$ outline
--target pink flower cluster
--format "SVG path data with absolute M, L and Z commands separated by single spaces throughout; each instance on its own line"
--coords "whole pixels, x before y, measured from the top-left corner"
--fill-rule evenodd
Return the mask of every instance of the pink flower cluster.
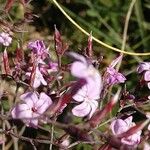
M 58 69 L 58 64 L 52 61 L 49 56 L 48 50 L 45 45 L 43 41 L 37 40 L 32 42 L 31 41 L 28 45 L 28 48 L 32 50 L 32 54 L 33 53 L 35 57 L 34 60 L 32 60 L 35 66 L 35 68 L 34 70 L 34 66 L 30 67 L 29 73 L 28 71 L 26 74 L 26 76 L 31 77 L 34 73 L 33 86 L 34 88 L 38 88 L 41 85 L 47 86 L 47 82 L 44 78 L 44 76 L 48 76 L 51 72 L 56 72 Z M 48 59 L 48 63 L 47 61 Z
M 114 68 L 117 64 L 117 62 L 118 64 L 120 60 L 121 62 L 122 56 L 121 54 L 119 57 L 118 57 L 114 60 L 112 62 L 109 66 L 109 67 L 106 68 L 106 73 L 104 78 L 105 84 L 109 85 L 109 86 L 120 83 L 124 83 L 126 79 L 127 78 L 123 77 L 125 76 L 120 73 Z

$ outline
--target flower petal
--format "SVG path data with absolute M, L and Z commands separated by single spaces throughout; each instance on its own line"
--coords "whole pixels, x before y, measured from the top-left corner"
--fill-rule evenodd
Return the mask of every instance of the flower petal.
M 127 126 L 130 127 L 131 127 L 132 123 L 133 125 L 132 121 L 133 117 L 131 116 L 127 118 L 123 121 L 126 122 Z
M 83 78 L 87 76 L 86 71 L 87 67 L 86 64 L 85 64 L 81 62 L 77 61 L 73 63 L 72 62 L 71 69 L 71 74 L 76 77 L 81 78 Z
M 28 92 L 20 96 L 20 99 L 24 101 L 28 106 L 30 108 L 34 107 L 34 105 L 38 100 L 38 95 L 34 92 Z
M 79 89 L 77 93 L 72 97 L 75 101 L 80 102 L 84 101 L 85 97 L 86 97 L 87 89 L 86 85 L 85 85 L 80 89 Z
M 91 100 L 90 102 L 91 110 L 89 116 L 89 118 L 91 118 L 95 112 L 98 106 L 98 102 L 94 100 Z
M 27 125 L 25 126 L 27 126 L 35 128 L 37 128 L 38 124 L 38 119 L 29 119 L 27 120 L 28 119 L 22 121 Z
M 144 62 L 140 63 L 137 69 L 138 73 L 142 73 L 144 71 L 150 70 L 150 62 Z
M 124 121 L 125 120 L 119 119 L 115 120 L 111 123 L 110 129 L 111 127 L 112 132 L 114 135 L 118 135 L 122 133 L 127 131 L 128 129 L 128 127 Z
M 126 138 L 122 138 L 121 141 L 123 143 L 129 145 L 137 145 L 140 141 L 140 137 L 141 131 L 140 134 L 136 134 L 136 133 Z
M 144 80 L 146 81 L 150 81 L 150 71 L 146 71 L 144 75 Z
M 80 61 L 85 64 L 87 63 L 87 62 L 85 58 L 84 56 L 83 58 L 83 56 L 73 52 L 69 52 L 69 55 L 75 59 L 76 61 Z
M 32 112 L 30 108 L 29 108 L 27 104 L 18 104 L 17 106 L 16 104 L 16 108 L 15 106 L 11 112 L 13 118 L 19 119 L 28 118 L 32 118 Z
M 35 105 L 36 109 L 37 107 L 37 111 L 39 114 L 43 114 L 48 108 L 52 103 L 52 101 L 50 97 L 43 92 L 40 94 L 40 95 L 39 99 Z
M 73 115 L 80 117 L 82 117 L 87 116 L 90 112 L 91 108 L 89 104 L 86 102 L 84 102 L 79 105 L 75 106 L 72 110 Z

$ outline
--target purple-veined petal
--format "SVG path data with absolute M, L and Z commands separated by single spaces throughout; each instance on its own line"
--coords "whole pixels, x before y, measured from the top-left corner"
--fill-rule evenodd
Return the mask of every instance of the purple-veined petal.
M 24 101 L 28 106 L 30 108 L 34 107 L 35 104 L 38 100 L 38 95 L 34 92 L 28 92 L 20 96 L 20 99 Z
M 75 106 L 72 110 L 73 115 L 80 117 L 82 117 L 86 116 L 90 113 L 91 109 L 90 105 L 85 101 L 86 102 L 84 102 L 79 105 Z
M 35 105 L 35 107 L 37 108 L 37 112 L 40 114 L 43 114 L 48 108 L 52 103 L 52 101 L 50 97 L 44 93 L 43 92 L 40 94 L 40 98 L 39 99 Z
M 29 109 L 28 105 L 24 104 L 19 104 L 15 106 L 11 112 L 13 118 L 19 119 L 32 118 L 32 112 L 30 108 Z
M 114 135 L 118 135 L 122 133 L 127 131 L 128 129 L 128 127 L 124 121 L 125 120 L 119 119 L 115 120 L 111 123 L 110 129 L 111 127 L 112 132 Z

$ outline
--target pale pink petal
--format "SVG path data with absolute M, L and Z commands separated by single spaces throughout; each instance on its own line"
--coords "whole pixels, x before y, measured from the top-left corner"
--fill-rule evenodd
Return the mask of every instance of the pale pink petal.
M 122 143 L 129 145 L 137 145 L 140 141 L 141 130 L 138 134 L 136 133 L 126 138 L 123 138 L 121 139 Z
M 36 104 L 35 105 L 36 108 L 38 113 L 41 114 L 43 114 L 48 108 L 52 103 L 52 101 L 50 97 L 44 93 L 42 92 L 40 95 L 40 97 Z
M 38 79 L 36 77 L 33 83 L 33 87 L 35 88 L 37 88 L 41 85 L 41 81 Z
M 123 121 L 126 122 L 128 127 L 130 127 L 131 126 L 133 117 L 131 116 L 127 118 Z
M 25 122 L 27 126 L 37 128 L 38 124 L 38 119 L 30 119 L 29 121 L 25 120 L 27 121 Z
M 144 75 L 144 80 L 146 81 L 150 81 L 150 71 L 146 71 Z
M 34 107 L 34 105 L 38 100 L 38 95 L 34 92 L 28 92 L 20 96 L 20 99 L 24 101 L 28 106 L 30 108 Z
M 91 110 L 89 116 L 89 118 L 91 118 L 95 112 L 98 106 L 98 102 L 94 100 L 91 100 L 90 102 Z
M 150 62 L 143 62 L 141 63 L 140 63 L 138 68 L 137 69 L 138 72 L 141 73 L 144 71 L 150 70 Z
M 122 133 L 127 131 L 128 129 L 128 127 L 124 121 L 125 120 L 119 119 L 115 120 L 111 123 L 110 129 L 111 127 L 112 132 L 114 135 L 118 135 Z
M 97 80 L 93 81 L 93 79 L 89 78 L 87 78 L 87 84 L 85 85 L 87 88 L 87 94 L 89 99 L 94 100 L 99 99 L 101 91 L 103 86 L 102 81 L 100 76 L 99 80 L 95 81 Z
M 87 76 L 86 69 L 87 71 L 87 67 L 85 63 L 84 65 L 82 62 L 77 61 L 75 62 L 71 65 L 71 74 L 76 77 L 81 78 L 83 78 Z
M 41 84 L 42 82 L 43 85 L 47 85 L 47 83 L 43 77 L 43 76 L 40 71 L 38 67 L 36 69 L 34 82 L 33 85 L 34 88 L 38 88 Z
M 47 84 L 46 80 L 42 77 L 44 76 L 41 76 L 41 83 L 46 86 Z
M 72 97 L 75 101 L 80 102 L 84 101 L 84 100 L 86 96 L 87 90 L 85 85 L 80 89 L 79 89 L 77 93 Z
M 32 112 L 30 108 L 29 109 L 28 105 L 24 104 L 18 104 L 18 106 L 17 104 L 15 108 L 14 106 L 14 108 L 11 112 L 13 118 L 20 119 L 28 118 L 32 118 Z
M 78 61 L 80 61 L 85 64 L 87 64 L 87 62 L 85 58 L 84 56 L 83 58 L 83 56 L 73 52 L 69 52 L 69 55 Z
M 75 106 L 72 110 L 73 115 L 80 117 L 82 117 L 86 116 L 90 113 L 91 109 L 90 105 L 86 102 L 84 102 L 79 105 Z

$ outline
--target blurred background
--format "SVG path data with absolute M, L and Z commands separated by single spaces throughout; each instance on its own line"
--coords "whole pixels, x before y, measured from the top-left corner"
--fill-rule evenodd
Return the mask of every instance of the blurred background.
M 92 31 L 93 35 L 104 42 L 114 47 L 121 48 L 122 42 L 122 37 L 125 21 L 126 16 L 131 2 L 131 0 L 77 0 L 58 0 L 58 1 L 64 10 L 82 27 L 87 31 L 90 32 Z M 26 37 L 30 39 L 35 38 L 43 38 L 50 41 L 53 35 L 54 29 L 54 23 L 62 34 L 65 40 L 69 43 L 70 49 L 77 50 L 81 50 L 86 45 L 87 41 L 87 36 L 82 33 L 63 15 L 53 3 L 52 0 L 33 0 L 27 5 L 27 9 L 25 10 L 18 0 L 14 3 L 9 13 L 9 18 L 3 11 L 6 1 L 7 0 L 1 0 L 0 7 L 1 19 L 7 18 L 9 22 L 11 17 L 11 21 L 15 23 L 23 18 L 24 11 L 29 11 L 38 17 L 34 17 L 33 22 L 28 23 L 29 28 L 26 28 L 29 32 L 26 33 Z M 127 39 L 126 50 L 131 51 L 144 52 L 148 52 L 150 49 L 150 0 L 136 0 L 131 16 L 129 24 L 128 33 Z M 105 48 L 98 44 L 94 42 L 94 47 L 95 53 L 100 53 L 105 56 L 107 53 L 107 57 L 112 54 L 115 54 L 110 50 Z

